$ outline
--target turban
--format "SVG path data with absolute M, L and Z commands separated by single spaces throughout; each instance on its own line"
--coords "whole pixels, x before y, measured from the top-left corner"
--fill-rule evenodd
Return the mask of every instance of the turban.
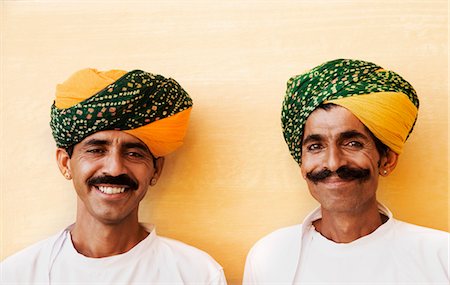
M 107 130 L 121 130 L 136 137 L 146 144 L 153 155 L 158 157 L 167 155 L 182 145 L 192 107 L 192 100 L 182 87 L 173 79 L 138 70 L 128 72 L 117 70 L 102 72 L 92 69 L 84 69 L 77 72 L 56 88 L 56 97 L 51 109 L 51 119 L 50 124 L 57 147 L 67 147 L 77 144 L 90 135 L 97 132 Z
M 284 138 L 294 159 L 301 165 L 301 156 L 304 127 L 308 116 L 321 104 L 332 103 L 344 107 L 354 114 L 378 139 L 399 155 L 402 151 L 403 145 L 413 128 L 417 118 L 419 103 L 417 95 L 413 87 L 405 80 L 395 72 L 386 70 L 376 64 L 359 60 L 337 59 L 318 66 L 305 73 L 291 78 L 287 83 L 287 89 L 282 108 L 281 119 Z

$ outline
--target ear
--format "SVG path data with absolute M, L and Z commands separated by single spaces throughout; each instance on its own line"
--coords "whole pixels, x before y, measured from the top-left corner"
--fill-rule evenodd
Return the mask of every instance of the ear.
M 160 176 L 161 175 L 165 160 L 164 157 L 160 157 L 154 160 L 154 173 L 152 179 L 151 177 L 151 181 L 150 185 L 153 186 L 156 184 Z
M 56 153 L 56 158 L 58 166 L 60 170 L 60 171 L 67 180 L 69 180 L 73 177 L 72 176 L 70 168 L 70 159 L 69 155 L 65 149 L 61 148 L 57 148 Z
M 397 164 L 398 160 L 398 154 L 389 149 L 388 150 L 385 155 L 381 158 L 380 163 L 379 171 L 380 175 L 385 176 L 389 175 L 395 168 Z

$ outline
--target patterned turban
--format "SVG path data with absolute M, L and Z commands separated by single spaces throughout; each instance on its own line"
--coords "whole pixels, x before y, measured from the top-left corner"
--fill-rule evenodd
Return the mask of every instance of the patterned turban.
M 333 103 L 346 108 L 356 116 L 376 137 L 398 155 L 402 152 L 403 145 L 413 128 L 417 118 L 419 103 L 417 95 L 412 86 L 400 76 L 394 72 L 386 70 L 372 63 L 359 60 L 337 59 L 320 65 L 305 73 L 291 78 L 287 84 L 287 89 L 282 108 L 281 119 L 284 138 L 294 159 L 301 165 L 303 132 L 306 121 L 310 114 L 321 104 Z
M 65 148 L 77 144 L 93 133 L 106 130 L 121 130 L 136 137 L 146 144 L 153 155 L 158 157 L 167 155 L 182 145 L 192 107 L 192 100 L 182 87 L 173 79 L 139 70 L 128 72 L 117 70 L 102 72 L 92 69 L 84 69 L 75 73 L 67 80 L 56 87 L 56 97 L 51 109 L 51 119 L 50 126 L 57 146 Z

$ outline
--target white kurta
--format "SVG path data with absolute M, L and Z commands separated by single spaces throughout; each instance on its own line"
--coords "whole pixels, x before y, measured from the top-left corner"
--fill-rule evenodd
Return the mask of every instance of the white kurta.
M 126 253 L 102 258 L 91 258 L 83 256 L 76 251 L 71 240 L 70 233 L 67 229 L 59 234 L 46 240 L 40 242 L 6 259 L 0 264 L 1 272 L 1 284 L 149 284 L 227 284 L 221 266 L 203 251 L 175 240 L 157 236 L 155 230 L 151 230 L 150 234 L 138 244 Z
M 349 243 L 336 243 L 327 239 L 315 230 L 312 222 L 321 217 L 320 207 L 306 217 L 303 224 L 285 228 L 276 231 L 263 238 L 254 245 L 248 255 L 244 275 L 244 284 L 291 284 L 295 283 L 308 284 L 436 284 L 450 284 L 448 261 L 450 235 L 446 232 L 426 228 L 395 220 L 389 210 L 380 204 L 379 211 L 390 219 L 372 233 Z

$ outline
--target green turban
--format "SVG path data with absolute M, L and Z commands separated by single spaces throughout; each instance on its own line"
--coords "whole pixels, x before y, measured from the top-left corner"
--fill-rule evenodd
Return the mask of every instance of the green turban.
M 93 133 L 106 130 L 120 130 L 135 136 L 146 144 L 153 155 L 158 157 L 167 155 L 182 145 L 192 107 L 192 100 L 182 87 L 173 79 L 139 70 L 128 72 L 119 70 L 101 71 L 94 69 L 84 69 L 75 73 L 63 83 L 57 86 L 55 101 L 51 108 L 51 120 L 50 124 L 53 136 L 58 147 L 67 147 L 77 144 Z
M 333 103 L 346 108 L 351 112 L 379 139 L 392 150 L 397 153 L 401 153 L 403 145 L 412 130 L 416 120 L 419 103 L 417 95 L 413 87 L 396 72 L 385 70 L 376 64 L 359 60 L 343 59 L 337 59 L 318 66 L 305 73 L 291 78 L 287 83 L 287 89 L 282 107 L 281 118 L 283 134 L 291 154 L 296 161 L 301 165 L 302 145 L 304 127 L 309 116 L 320 104 Z

